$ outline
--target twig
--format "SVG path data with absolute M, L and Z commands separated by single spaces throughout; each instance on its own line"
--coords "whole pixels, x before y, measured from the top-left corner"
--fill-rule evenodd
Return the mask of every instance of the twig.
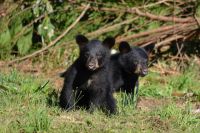
M 16 62 L 28 59 L 29 58 L 36 56 L 41 53 L 45 51 L 54 45 L 69 32 L 80 20 L 84 15 L 89 8 L 90 6 L 90 4 L 88 4 L 85 8 L 84 10 L 80 15 L 67 29 L 59 36 L 54 40 L 51 42 L 45 47 L 33 53 L 28 55 L 21 58 L 18 58 L 9 62 L 8 61 L 8 65 L 10 65 Z
M 144 38 L 138 41 L 133 42 L 132 44 L 136 46 L 140 46 L 143 47 L 153 43 L 156 43 L 158 39 L 163 39 L 165 40 L 161 42 L 156 45 L 160 45 L 158 47 L 162 45 L 164 45 L 172 39 L 173 42 L 172 36 L 172 38 L 166 37 L 169 35 L 173 35 L 180 34 L 177 38 L 177 39 L 181 39 L 179 38 L 182 34 L 182 38 L 188 38 L 188 37 L 184 35 L 187 35 L 189 31 L 194 30 L 198 27 L 196 27 L 196 23 L 190 23 L 188 24 L 178 24 L 171 26 L 165 26 L 161 27 L 158 29 L 148 31 L 137 34 L 131 35 L 130 36 L 120 37 L 116 38 L 116 42 L 118 43 L 122 41 L 123 40 L 131 40 L 137 38 L 144 37 Z M 100 29 L 94 32 L 88 33 L 85 35 L 89 37 L 94 37 L 96 32 L 99 34 L 104 34 L 102 33 L 108 32 L 110 28 L 111 30 L 112 28 L 112 26 L 108 27 L 108 31 L 104 30 L 106 31 Z M 65 43 L 65 45 L 73 43 L 75 41 L 70 41 L 67 43 Z M 101 33 L 99 32 L 100 30 L 101 32 Z M 116 25 L 118 25 L 117 23 Z M 192 26 L 192 30 L 191 28 Z
M 105 33 L 115 30 L 117 30 L 115 29 L 125 24 L 128 24 L 137 19 L 139 17 L 136 17 L 128 20 L 126 20 L 125 21 L 109 26 L 103 27 L 97 30 L 92 32 L 86 33 L 86 36 L 90 38 L 91 37 L 93 37 L 94 39 L 94 37 L 102 34 Z M 74 43 L 74 40 L 70 40 L 72 41 L 69 41 L 63 45 L 66 45 Z
M 194 29 L 186 29 L 191 27 L 189 27 L 185 28 L 185 27 L 182 28 L 180 28 L 174 32 L 172 31 L 174 30 L 170 30 L 159 33 L 157 33 L 153 35 L 149 35 L 149 36 L 142 39 L 138 41 L 133 42 L 134 45 L 143 47 L 150 44 L 154 43 L 156 43 L 156 46 L 154 47 L 156 48 L 161 47 L 159 46 L 165 45 L 171 42 L 172 41 L 179 39 L 187 39 L 191 37 L 196 33 L 195 28 L 194 26 Z M 162 40 L 164 40 L 159 42 L 158 41 L 158 39 Z M 188 33 L 192 31 L 193 31 L 192 33 Z M 159 43 L 157 43 L 156 42 L 157 42 Z
M 87 36 L 95 36 L 108 32 L 115 30 L 119 27 L 125 24 L 128 24 L 132 22 L 137 19 L 139 18 L 137 17 L 127 20 L 124 21 L 120 23 L 114 25 L 108 26 L 110 27 L 101 28 L 93 32 L 87 34 Z
M 121 38 L 117 38 L 117 41 L 116 42 L 126 41 L 129 40 L 145 36 L 151 35 L 153 34 L 162 32 L 167 31 L 167 32 L 170 31 L 170 32 L 178 30 L 179 32 L 181 28 L 183 31 L 185 27 L 185 29 L 192 27 L 190 26 L 194 26 L 196 25 L 196 21 L 195 23 L 179 24 L 177 24 L 169 26 L 164 26 L 157 29 L 152 30 L 143 32 L 141 33 L 136 34 L 128 36 Z
M 152 7 L 169 1 L 171 0 L 163 0 L 161 1 L 160 1 L 146 5 L 139 7 L 137 8 L 143 8 Z
M 183 57 L 183 56 L 181 52 L 183 48 L 183 42 L 179 43 L 176 42 L 176 46 L 178 51 L 177 52 L 176 56 L 179 57 L 179 55 L 182 59 Z M 179 46 L 180 43 L 181 46 Z
M 151 19 L 163 21 L 169 22 L 184 23 L 189 22 L 193 22 L 194 20 L 194 18 L 190 17 L 186 18 L 170 17 L 163 16 L 159 16 L 146 12 L 145 13 L 140 10 L 138 9 L 140 8 L 132 8 L 124 9 L 122 8 L 118 9 L 114 8 L 110 8 L 102 7 L 103 8 L 95 7 L 94 6 L 90 8 L 90 10 L 101 11 L 117 12 L 126 12 L 136 14 L 140 16 L 146 17 Z M 80 9 L 83 9 L 83 7 L 80 7 Z
M 145 37 L 139 40 L 133 42 L 134 45 L 138 46 L 142 46 L 142 47 L 147 45 L 153 43 L 157 42 L 157 41 L 162 39 L 166 37 L 167 35 L 166 34 L 168 33 L 165 32 L 161 32 L 163 33 L 158 33 L 154 35 L 150 35 L 147 37 Z M 149 43 L 150 41 L 151 43 Z
M 167 30 L 162 30 L 164 31 L 159 30 L 159 29 L 163 29 L 163 27 L 160 27 L 160 28 L 157 30 L 161 32 L 159 32 L 156 31 L 156 33 L 146 34 L 146 33 L 150 32 L 148 31 L 142 33 L 139 33 L 140 35 L 141 36 L 129 35 L 133 37 L 134 38 L 128 38 L 131 40 L 137 38 L 142 38 L 138 40 L 133 42 L 132 44 L 136 45 L 134 46 L 139 46 L 143 47 L 148 45 L 154 43 L 158 42 L 158 40 L 164 40 L 156 44 L 159 45 L 156 47 L 160 47 L 161 45 L 165 45 L 171 41 L 174 41 L 174 38 L 176 41 L 176 38 L 173 36 L 177 36 L 177 39 L 178 39 L 182 38 L 187 39 L 196 33 L 196 29 L 198 28 L 196 24 L 195 23 L 193 24 L 188 24 L 182 25 L 182 24 L 178 27 L 177 28 L 177 24 L 175 28 L 174 28 Z M 192 31 L 193 31 L 192 34 L 188 33 Z M 118 40 L 117 40 L 117 42 L 121 42 Z M 122 39 L 122 38 L 118 38 L 118 39 Z M 138 35 L 137 33 L 136 35 Z M 181 36 L 183 37 L 180 37 Z M 123 38 L 124 39 L 124 36 Z
M 155 45 L 155 48 L 157 48 L 161 46 L 169 43 L 169 42 L 183 38 L 184 38 L 184 36 L 178 35 L 173 35 L 173 36 L 166 39 L 160 42 Z
M 164 26 L 160 28 L 148 31 L 147 31 L 140 33 L 128 36 L 125 36 L 127 37 L 117 39 L 117 42 L 126 41 L 128 40 L 137 38 L 149 35 L 154 34 L 156 33 L 165 31 L 173 29 L 175 25 L 174 25 L 172 26 Z M 182 25 L 178 24 L 175 26 L 180 26 Z
M 86 36 L 90 38 L 91 37 L 95 38 L 94 37 L 105 33 L 115 30 L 117 30 L 115 29 L 125 24 L 128 24 L 137 19 L 139 17 L 136 17 L 128 20 L 122 21 L 124 22 L 118 23 L 113 25 L 100 28 L 95 31 L 87 33 L 86 32 Z M 74 40 L 69 40 L 71 41 L 66 42 L 63 44 L 59 45 L 59 47 L 62 47 L 64 45 L 68 45 L 74 43 Z
M 163 21 L 169 22 L 167 21 L 171 22 L 170 21 L 178 23 L 181 23 L 192 22 L 195 20 L 191 17 L 185 18 L 169 17 L 161 16 L 157 16 L 153 14 L 146 12 L 145 13 L 139 10 L 140 9 L 136 9 L 134 10 L 130 9 L 129 12 L 136 13 L 136 14 L 141 16 L 150 18 L 151 19 Z

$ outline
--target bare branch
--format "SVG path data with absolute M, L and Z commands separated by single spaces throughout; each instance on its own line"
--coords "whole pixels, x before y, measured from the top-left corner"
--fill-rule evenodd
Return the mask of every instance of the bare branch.
M 90 10 L 101 11 L 117 12 L 126 12 L 135 14 L 141 16 L 146 17 L 151 19 L 163 21 L 170 22 L 182 23 L 193 22 L 195 21 L 193 17 L 181 18 L 175 17 L 175 16 L 173 17 L 159 16 L 146 12 L 145 13 L 140 10 L 138 9 L 140 8 L 132 8 L 124 9 L 120 8 L 122 9 L 110 8 L 103 7 L 101 8 L 96 7 L 92 6 L 94 7 L 90 7 Z M 80 7 L 80 9 L 84 9 L 84 7 Z
M 114 25 L 108 26 L 110 27 L 101 28 L 93 32 L 87 34 L 87 36 L 95 36 L 108 32 L 115 30 L 119 27 L 125 24 L 128 24 L 132 22 L 137 19 L 139 18 L 137 17 L 127 20 L 124 21 L 120 23 Z
M 178 18 L 174 16 L 174 17 L 159 16 L 157 16 L 153 14 L 147 12 L 143 12 L 138 9 L 133 10 L 131 9 L 130 8 L 129 12 L 135 13 L 141 16 L 150 18 L 151 19 L 163 21 L 170 21 L 168 22 L 172 21 L 170 22 L 183 23 L 194 22 L 194 18 L 190 17 L 186 18 Z
M 157 29 L 152 30 L 143 32 L 141 33 L 136 34 L 124 37 L 125 38 L 119 38 L 118 37 L 117 42 L 125 41 L 141 37 L 151 35 L 157 33 L 163 32 L 165 31 L 169 32 L 168 31 L 172 32 L 179 31 L 184 29 L 188 29 L 192 27 L 197 28 L 194 26 L 198 24 L 196 22 L 194 23 L 178 24 L 173 25 L 169 26 L 164 26 Z

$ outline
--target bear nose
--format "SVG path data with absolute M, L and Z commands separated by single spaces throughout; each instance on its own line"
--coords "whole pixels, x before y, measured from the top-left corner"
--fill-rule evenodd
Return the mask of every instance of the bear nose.
M 141 72 L 141 76 L 143 77 L 147 75 L 148 73 L 148 69 L 143 69 Z
M 91 58 L 89 60 L 88 66 L 89 68 L 93 68 L 95 65 L 95 59 Z
M 97 59 L 93 57 L 90 57 L 88 61 L 88 67 L 90 70 L 94 70 L 98 68 L 99 67 Z

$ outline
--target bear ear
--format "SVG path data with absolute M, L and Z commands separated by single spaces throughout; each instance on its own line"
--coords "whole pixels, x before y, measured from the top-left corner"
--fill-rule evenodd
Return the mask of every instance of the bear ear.
M 110 49 L 114 46 L 115 42 L 115 38 L 111 37 L 107 37 L 103 42 L 103 45 L 109 48 Z
M 123 53 L 128 53 L 130 50 L 131 52 L 131 48 L 128 42 L 124 41 L 122 41 L 119 45 L 119 49 L 120 53 L 125 54 Z
M 77 35 L 76 38 L 76 42 L 79 46 L 80 48 L 86 45 L 88 42 L 89 41 L 85 36 L 81 35 Z

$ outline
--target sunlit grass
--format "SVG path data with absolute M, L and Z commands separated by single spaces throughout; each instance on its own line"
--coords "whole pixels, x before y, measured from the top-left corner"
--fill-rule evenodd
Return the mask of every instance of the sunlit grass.
M 140 95 L 144 96 L 161 97 L 171 97 L 171 96 L 173 92 L 188 93 L 194 93 L 198 95 L 200 94 L 200 88 L 199 90 L 200 82 L 199 67 L 195 65 L 190 65 L 192 66 L 187 67 L 184 71 L 177 75 L 163 75 L 159 74 L 159 70 L 156 74 L 156 72 L 152 72 L 144 78 L 141 78 L 142 81 L 144 81 L 140 88 Z
M 146 107 L 135 108 L 135 103 L 124 94 L 120 93 L 116 93 L 115 96 L 117 100 L 118 112 L 116 115 L 110 116 L 105 115 L 101 110 L 97 110 L 93 113 L 90 113 L 85 110 L 63 111 L 57 106 L 58 100 L 57 91 L 53 88 L 53 84 L 43 77 L 39 77 L 13 71 L 9 73 L 0 72 L 0 132 L 79 132 L 130 132 L 153 132 L 191 132 L 198 133 L 200 128 L 200 114 L 192 114 L 194 99 L 185 97 L 181 98 L 172 96 L 172 93 L 176 91 L 183 93 L 194 93 L 197 98 L 200 94 L 199 86 L 197 68 L 194 66 L 186 70 L 179 75 L 174 75 L 162 76 L 158 73 L 152 72 L 146 77 L 140 79 L 141 81 L 139 92 L 140 97 L 150 97 L 158 102 L 162 100 L 165 104 L 158 104 L 148 110 L 142 109 Z M 180 106 L 176 101 L 182 99 L 183 105 Z M 198 97 L 194 102 L 199 102 Z

